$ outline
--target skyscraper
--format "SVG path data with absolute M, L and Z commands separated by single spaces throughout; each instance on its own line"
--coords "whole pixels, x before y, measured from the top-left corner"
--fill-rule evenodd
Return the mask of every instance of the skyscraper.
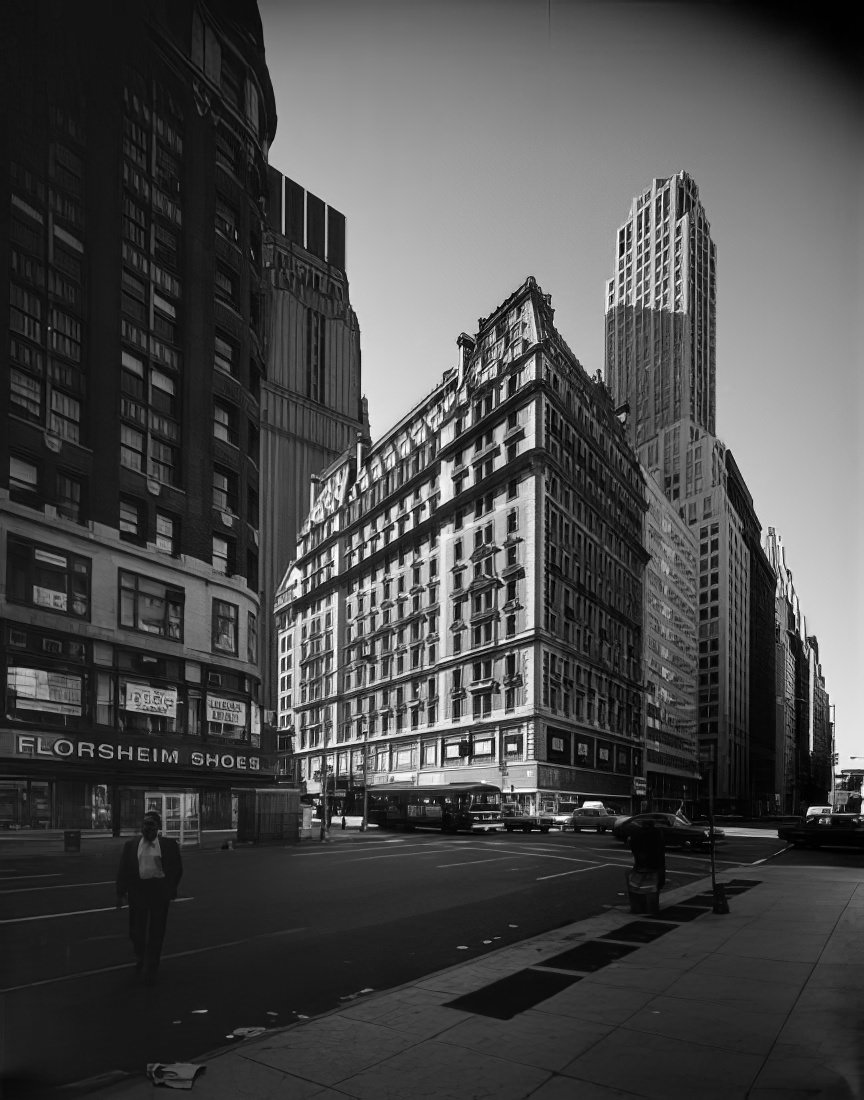
M 657 179 L 632 202 L 629 216 L 617 233 L 615 272 L 606 287 L 606 382 L 617 404 L 629 403 L 628 436 L 644 465 L 652 470 L 671 501 L 698 490 L 702 455 L 696 444 L 703 433 L 715 434 L 715 389 L 716 251 L 695 182 L 683 171 L 666 179 Z
M 698 539 L 698 742 L 703 759 L 713 760 L 716 795 L 729 803 L 750 796 L 749 753 L 749 640 L 750 566 L 743 538 L 746 517 L 737 510 L 734 501 L 750 499 L 735 466 L 740 492 L 731 491 L 726 447 L 715 435 L 715 346 L 716 254 L 696 184 L 685 172 L 656 180 L 632 201 L 629 217 L 616 234 L 615 272 L 606 289 L 606 380 L 617 407 L 629 406 L 626 424 L 629 439 L 646 469 Z
M 265 237 L 265 265 L 270 287 L 267 333 L 267 373 L 261 387 L 261 470 L 263 507 L 261 517 L 261 702 L 266 712 L 277 710 L 276 687 L 287 689 L 286 661 L 275 653 L 275 628 L 272 616 L 276 590 L 296 552 L 298 534 L 310 505 L 310 482 L 360 436 L 368 440 L 369 428 L 365 399 L 361 395 L 360 325 L 351 306 L 345 264 L 345 218 L 340 212 L 270 166 L 267 230 Z

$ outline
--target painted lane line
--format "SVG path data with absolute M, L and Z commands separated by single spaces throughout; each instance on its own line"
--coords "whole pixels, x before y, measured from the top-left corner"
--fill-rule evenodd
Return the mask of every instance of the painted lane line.
M 607 864 L 598 864 L 583 868 L 574 869 L 574 870 L 557 873 L 552 875 L 538 876 L 536 881 L 542 881 L 558 877 L 563 877 L 567 875 L 582 873 L 588 871 L 612 867 L 621 866 L 616 864 Z
M 435 869 L 470 866 L 483 863 L 501 861 L 511 858 L 509 854 L 478 860 L 464 861 L 456 863 L 437 865 Z
M 116 911 L 116 906 L 112 906 L 78 911 L 73 911 L 61 913 L 54 913 L 0 920 L 0 925 L 6 925 L 66 917 L 72 917 L 97 913 L 111 912 Z M 172 904 L 178 904 L 193 901 L 192 897 L 175 898 Z M 124 910 L 129 906 L 123 906 Z
M 54 874 L 31 875 L 14 875 L 13 877 L 1 879 L 3 882 L 7 882 L 30 879 L 40 879 L 56 877 L 61 877 L 61 873 L 52 873 Z
M 0 995 L 6 994 L 72 980 L 120 971 L 129 971 L 131 963 L 125 963 L 87 971 L 73 973 L 0 989 Z M 242 939 L 189 950 L 161 955 L 162 960 L 179 958 L 242 945 L 261 939 L 293 934 L 306 931 L 306 927 L 279 930 Z
M 98 886 L 115 885 L 115 879 L 98 882 L 59 884 L 48 886 L 39 886 L 22 888 L 18 888 L 10 890 L 0 890 L 0 896 L 15 894 L 50 890 L 76 888 L 80 888 L 92 886 Z

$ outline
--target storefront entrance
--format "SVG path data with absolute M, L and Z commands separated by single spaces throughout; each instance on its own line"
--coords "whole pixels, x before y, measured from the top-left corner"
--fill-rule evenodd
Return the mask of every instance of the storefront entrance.
M 196 792 L 158 792 L 147 791 L 144 796 L 145 812 L 157 811 L 162 819 L 162 834 L 177 840 L 182 847 L 200 843 L 199 818 L 199 798 Z

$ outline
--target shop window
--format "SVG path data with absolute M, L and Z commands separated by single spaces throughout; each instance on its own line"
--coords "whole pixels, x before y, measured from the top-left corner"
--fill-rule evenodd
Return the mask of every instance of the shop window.
M 183 589 L 167 585 L 160 581 L 121 570 L 119 574 L 120 592 L 120 605 L 119 622 L 120 626 L 179 641 L 183 640 L 183 624 L 185 593 Z
M 212 602 L 212 651 L 238 655 L 238 606 L 215 598 Z
M 162 733 L 177 733 L 181 727 L 180 715 L 182 708 L 178 686 L 160 684 L 140 678 L 133 679 L 119 678 L 119 725 L 125 732 Z
M 207 738 L 222 738 L 244 742 L 249 742 L 249 705 L 247 700 L 222 691 L 208 690 L 206 697 Z
M 78 726 L 86 716 L 88 678 L 85 673 L 53 664 L 38 664 L 34 661 L 11 658 L 6 673 L 6 715 L 9 720 L 70 728 Z
M 90 609 L 91 566 L 89 559 L 56 550 L 9 534 L 7 546 L 7 597 L 11 602 L 46 609 L 80 619 L 89 619 Z

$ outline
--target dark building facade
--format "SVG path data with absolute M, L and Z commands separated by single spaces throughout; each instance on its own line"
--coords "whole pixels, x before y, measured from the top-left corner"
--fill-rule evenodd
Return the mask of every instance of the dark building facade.
M 755 512 L 752 497 L 731 452 L 726 450 L 727 488 L 730 504 L 741 519 L 743 540 L 748 558 L 748 584 L 747 588 L 749 637 L 748 656 L 749 749 L 748 755 L 750 803 L 751 811 L 758 814 L 773 812 L 776 804 L 774 786 L 776 739 L 774 734 L 776 657 L 775 636 L 775 591 L 777 579 L 761 544 L 761 525 Z
M 232 788 L 264 783 L 274 770 L 261 742 L 259 684 L 260 610 L 260 400 L 265 367 L 263 240 L 267 196 L 266 152 L 277 119 L 257 9 L 251 2 L 62 3 L 7 3 L 3 87 L 8 143 L 0 185 L 0 338 L 7 353 L 0 378 L 0 620 L 4 709 L 0 724 L 0 826 L 114 827 L 133 825 L 145 805 L 161 808 L 169 831 L 232 823 Z

